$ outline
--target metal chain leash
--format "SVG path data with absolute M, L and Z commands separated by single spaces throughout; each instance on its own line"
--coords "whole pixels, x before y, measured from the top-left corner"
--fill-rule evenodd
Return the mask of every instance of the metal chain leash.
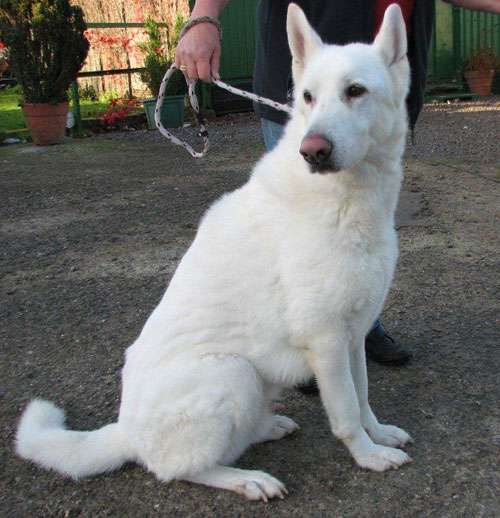
M 184 147 L 194 158 L 199 158 L 205 156 L 209 149 L 209 141 L 208 130 L 202 116 L 195 90 L 196 81 L 185 78 L 188 86 L 188 93 L 191 105 L 195 112 L 199 127 L 198 136 L 202 137 L 203 141 L 203 150 L 198 152 L 194 150 L 192 146 L 178 138 L 166 129 L 161 122 L 160 117 L 166 86 L 171 76 L 178 67 L 174 63 L 165 74 L 161 84 L 156 104 L 154 116 L 156 124 L 161 134 L 174 144 Z M 277 110 L 291 113 L 292 109 L 291 107 L 256 95 L 252 93 L 231 86 L 219 80 L 213 79 L 214 84 L 234 94 L 271 107 Z

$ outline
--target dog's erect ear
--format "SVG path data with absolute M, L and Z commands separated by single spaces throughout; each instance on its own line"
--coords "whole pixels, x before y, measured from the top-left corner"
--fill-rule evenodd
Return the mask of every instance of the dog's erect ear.
M 384 18 L 380 29 L 373 43 L 380 53 L 384 61 L 389 67 L 397 63 L 404 58 L 407 52 L 407 43 L 406 28 L 400 7 L 396 4 L 392 4 L 385 10 Z
M 292 56 L 292 71 L 295 84 L 297 84 L 300 80 L 304 66 L 307 61 L 313 53 L 323 46 L 322 42 L 320 38 L 312 28 L 308 22 L 304 13 L 300 7 L 295 4 L 291 3 L 288 8 L 287 19 L 287 28 L 288 40 Z

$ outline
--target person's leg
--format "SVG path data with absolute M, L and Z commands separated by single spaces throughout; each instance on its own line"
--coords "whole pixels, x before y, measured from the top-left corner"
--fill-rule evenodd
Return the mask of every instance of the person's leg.
M 265 118 L 261 118 L 261 125 L 266 146 L 268 151 L 271 151 L 276 145 L 281 138 L 284 130 L 284 126 Z

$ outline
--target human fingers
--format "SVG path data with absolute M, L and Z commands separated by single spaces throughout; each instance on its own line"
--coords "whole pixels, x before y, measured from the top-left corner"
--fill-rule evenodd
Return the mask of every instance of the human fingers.
M 192 60 L 187 60 L 186 63 L 188 64 L 184 65 L 187 69 L 182 69 L 185 76 L 189 79 L 193 80 L 197 80 L 198 79 L 198 75 L 196 63 Z
M 221 47 L 219 45 L 219 47 L 215 49 L 212 55 L 210 62 L 210 69 L 212 78 L 219 79 L 220 79 L 219 72 L 219 67 L 221 51 Z
M 196 64 L 190 55 L 187 48 L 179 44 L 176 51 L 175 58 L 175 63 L 177 67 L 183 72 L 187 79 L 198 79 L 197 73 Z
M 201 60 L 197 62 L 197 72 L 199 79 L 200 79 L 206 82 L 211 82 L 212 80 L 211 72 L 210 67 L 210 62 L 208 62 L 204 60 L 202 62 Z
M 196 79 L 200 78 L 206 81 L 211 81 L 211 58 L 214 52 L 220 53 L 220 42 L 218 28 L 209 23 L 202 23 L 192 27 L 180 40 L 177 48 L 175 61 L 177 66 L 186 68 L 185 75 L 191 79 Z

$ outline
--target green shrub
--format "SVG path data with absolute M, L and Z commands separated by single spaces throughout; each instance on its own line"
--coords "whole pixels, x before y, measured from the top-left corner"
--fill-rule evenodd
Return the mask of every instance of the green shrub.
M 146 24 L 147 41 L 140 45 L 141 50 L 145 53 L 144 65 L 146 69 L 141 75 L 141 79 L 147 84 L 153 96 L 157 96 L 160 88 L 161 82 L 165 73 L 173 62 L 175 55 L 175 49 L 177 45 L 181 30 L 187 19 L 178 13 L 173 26 L 165 28 L 164 33 L 157 22 L 148 16 Z M 181 95 L 186 93 L 186 84 L 182 72 L 176 71 L 171 77 L 167 85 L 165 95 Z
M 99 97 L 93 85 L 85 85 L 83 88 L 79 89 L 79 95 L 82 100 L 84 100 L 97 101 Z
M 500 61 L 490 46 L 478 48 L 472 55 L 466 57 L 463 61 L 464 72 L 484 70 L 500 70 Z
M 100 103 L 108 103 L 113 99 L 117 99 L 122 97 L 122 95 L 117 92 L 113 91 L 104 91 L 99 94 L 98 99 Z
M 67 92 L 72 82 L 76 77 L 84 62 L 88 52 L 89 44 L 84 34 L 86 27 L 81 7 L 70 5 L 70 0 L 0 0 L 0 40 L 9 48 L 9 65 L 21 88 L 25 103 L 48 103 L 55 104 L 68 100 Z
M 79 86 L 78 91 L 79 102 L 85 101 L 89 101 L 96 102 L 99 100 L 99 96 L 96 91 L 93 85 L 85 85 L 82 87 Z M 73 91 L 71 87 L 67 93 L 68 98 L 70 102 L 74 102 Z

